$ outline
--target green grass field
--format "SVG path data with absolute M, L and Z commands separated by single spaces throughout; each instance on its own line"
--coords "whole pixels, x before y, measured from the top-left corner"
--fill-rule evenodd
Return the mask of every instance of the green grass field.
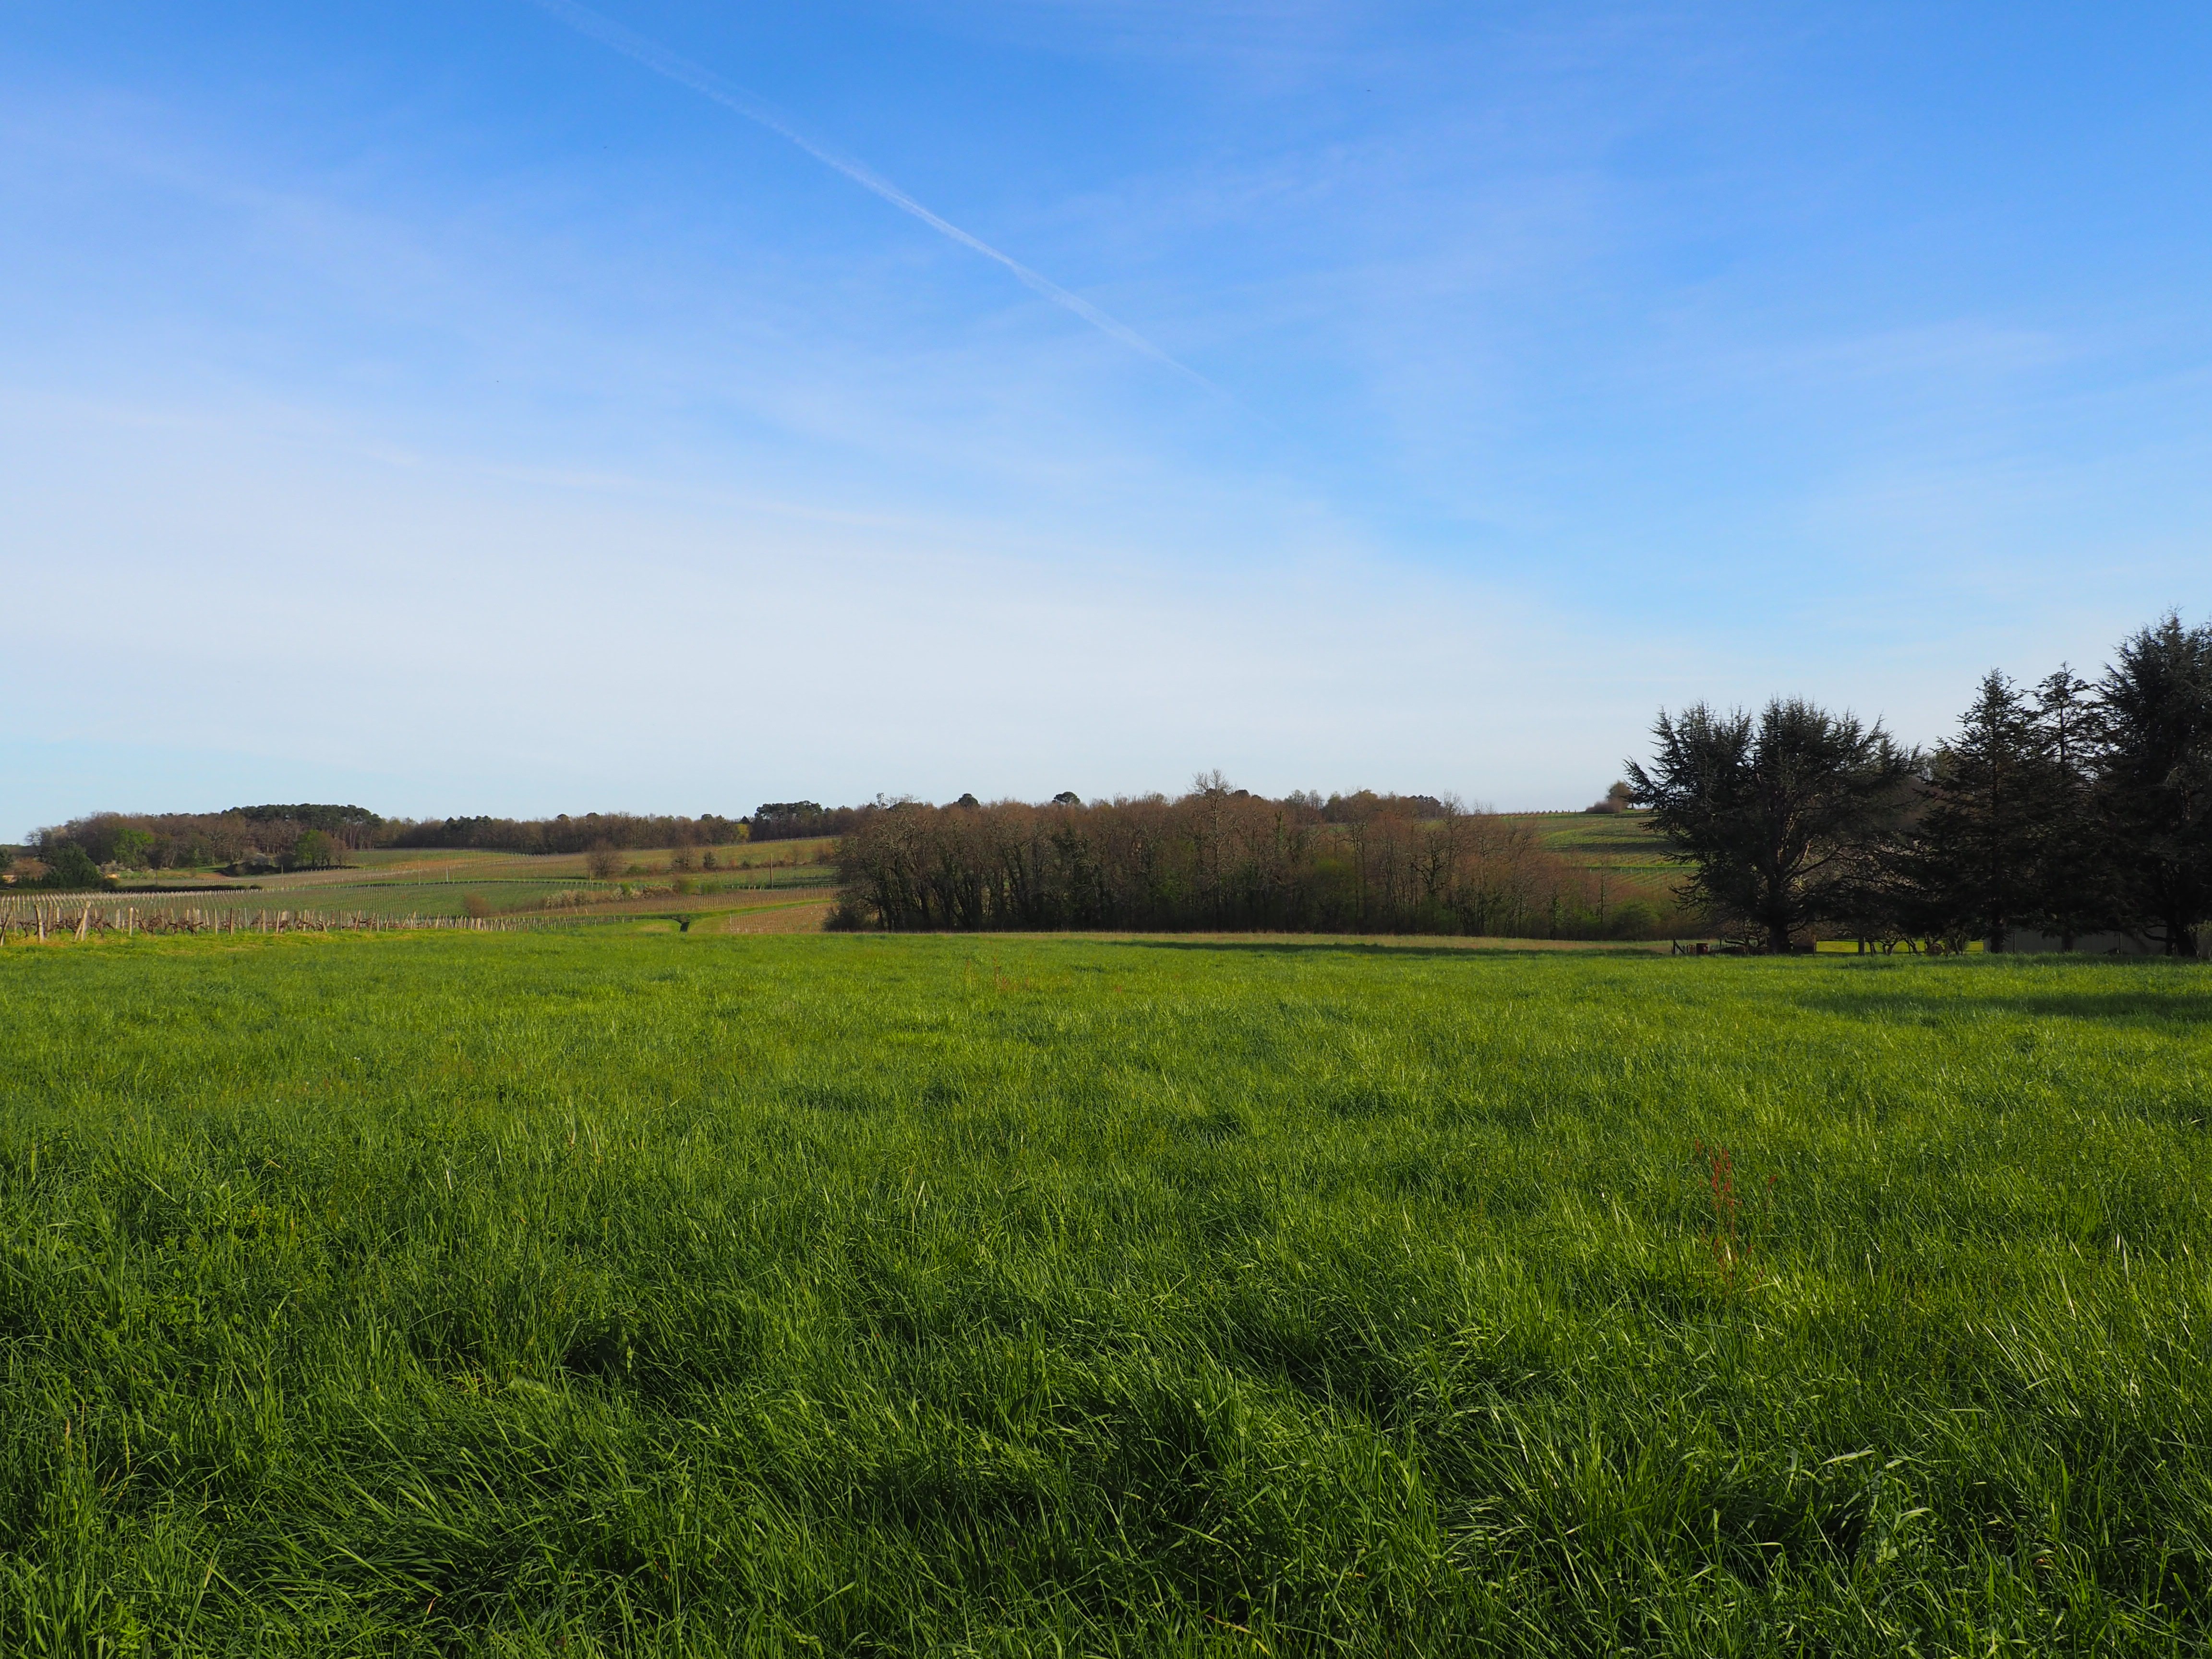
M 2185 964 L 2020 958 L 1734 960 L 1297 945 L 578 933 L 112 942 L 0 952 L 0 1650 L 9 1653 L 1985 1654 L 2201 1653 L 2212 1626 L 2211 979 Z
M 1546 847 L 1590 868 L 1608 866 L 1668 871 L 1680 877 L 1680 868 L 1666 860 L 1664 842 L 1654 830 L 1649 814 L 1642 812 L 1607 815 L 1573 812 L 1537 812 L 1504 815 L 1534 829 Z
M 473 896 L 490 915 L 541 916 L 551 900 L 559 913 L 597 921 L 629 913 L 729 913 L 789 891 L 817 894 L 824 912 L 836 879 L 832 837 L 716 848 L 717 870 L 675 872 L 668 849 L 624 851 L 625 873 L 605 881 L 589 878 L 585 854 L 527 855 L 473 850 L 374 849 L 348 854 L 346 866 L 228 880 L 208 871 L 129 876 L 121 890 L 98 901 L 107 905 L 137 905 L 143 909 L 310 910 L 391 917 L 465 915 Z M 134 894 L 131 885 L 193 890 Z M 679 894 L 671 890 L 679 878 L 690 890 Z

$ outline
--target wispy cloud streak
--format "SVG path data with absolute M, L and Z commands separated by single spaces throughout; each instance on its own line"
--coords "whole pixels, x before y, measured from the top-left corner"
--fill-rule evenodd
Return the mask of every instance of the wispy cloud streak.
M 1000 265 L 1027 287 L 1123 345 L 1160 363 L 1208 391 L 1219 393 L 1220 388 L 1102 309 L 945 218 L 864 165 L 831 151 L 792 127 L 757 98 L 653 41 L 574 0 L 532 0 L 541 9 L 582 34 L 626 56 L 655 73 L 684 86 L 781 137 L 802 151 L 951 240 Z

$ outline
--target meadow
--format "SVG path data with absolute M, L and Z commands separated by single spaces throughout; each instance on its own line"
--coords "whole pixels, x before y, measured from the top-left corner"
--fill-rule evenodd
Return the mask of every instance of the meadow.
M 2212 979 L 2189 963 L 2015 957 L 1726 959 L 1342 943 L 874 936 L 752 939 L 593 931 L 110 941 L 0 952 L 0 1650 L 11 1653 L 2197 1654 L 2212 1632 Z

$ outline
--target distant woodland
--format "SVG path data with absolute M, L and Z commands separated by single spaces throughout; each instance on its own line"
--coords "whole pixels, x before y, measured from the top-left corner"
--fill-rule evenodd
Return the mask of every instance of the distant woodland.
M 358 806 L 319 804 L 263 805 L 212 813 L 96 813 L 39 831 L 27 849 L 48 872 L 40 883 L 60 887 L 94 886 L 110 872 L 222 868 L 240 871 L 313 868 L 344 863 L 348 854 L 374 848 L 496 850 L 522 854 L 577 854 L 597 850 L 728 846 L 750 840 L 777 840 L 838 834 L 859 819 L 861 809 L 826 809 L 811 801 L 764 804 L 748 817 L 592 813 L 535 820 L 481 817 L 424 820 L 387 818 Z
M 97 813 L 37 832 L 28 850 L 46 866 L 53 885 L 84 885 L 103 868 L 141 871 L 232 866 L 310 867 L 343 862 L 345 853 L 378 844 L 390 827 L 387 821 L 358 806 L 315 804 L 271 805 L 234 808 L 220 813 Z

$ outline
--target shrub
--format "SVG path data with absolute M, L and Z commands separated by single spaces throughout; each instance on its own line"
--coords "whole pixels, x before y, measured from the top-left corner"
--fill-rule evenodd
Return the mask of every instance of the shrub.
M 69 890 L 94 890 L 108 884 L 96 865 L 82 848 L 72 841 L 63 841 L 42 849 L 47 872 L 37 884 L 48 889 Z
M 489 900 L 480 894 L 472 892 L 465 896 L 464 901 L 464 909 L 466 915 L 478 920 L 492 915 L 492 907 Z
M 1598 814 L 1617 814 L 1627 811 L 1632 803 L 1633 790 L 1626 781 L 1617 781 L 1609 787 L 1605 795 L 1584 810 L 1588 812 Z
M 1661 920 L 1659 908 L 1650 901 L 1632 898 L 1612 908 L 1606 917 L 1605 932 L 1607 937 L 1620 939 L 1648 939 L 1656 935 Z

